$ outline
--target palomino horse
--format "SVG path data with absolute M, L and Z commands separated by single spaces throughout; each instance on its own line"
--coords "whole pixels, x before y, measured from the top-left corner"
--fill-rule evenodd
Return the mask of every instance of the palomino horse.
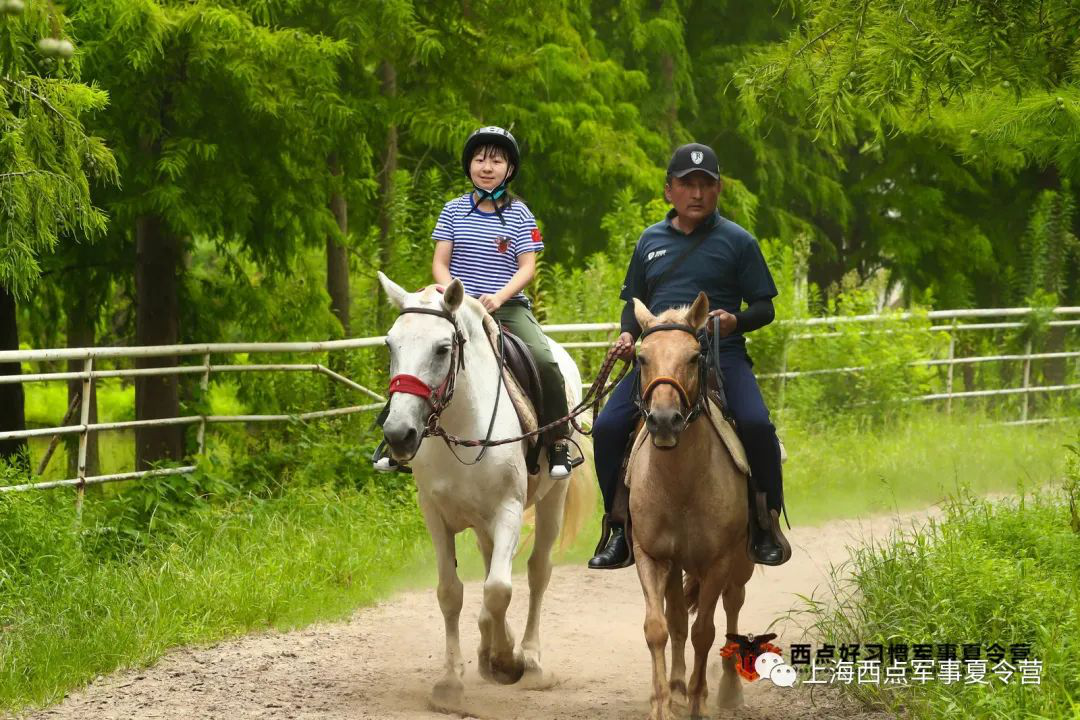
M 526 441 L 490 447 L 479 462 L 476 449 L 453 449 L 439 437 L 424 437 L 432 413 L 447 432 L 461 438 L 498 440 L 520 436 L 523 429 L 504 385 L 498 381 L 500 364 L 484 330 L 485 308 L 467 295 L 457 279 L 442 292 L 432 285 L 416 293 L 407 292 L 380 272 L 378 277 L 391 302 L 401 313 L 387 334 L 391 376 L 389 413 L 383 425 L 384 437 L 395 461 L 408 461 L 413 469 L 420 506 L 436 552 L 439 579 L 437 594 L 445 625 L 445 672 L 433 689 L 431 700 L 438 709 L 458 709 L 463 699 L 464 663 L 460 649 L 459 622 L 464 588 L 457 574 L 455 534 L 473 528 L 486 566 L 480 617 L 479 672 L 486 679 L 507 685 L 521 681 L 534 687 L 544 682 L 539 632 L 542 599 L 551 574 L 550 553 L 564 520 L 578 528 L 589 510 L 584 500 L 592 480 L 578 470 L 567 480 L 552 480 L 543 461 L 538 475 L 528 476 L 525 459 Z M 526 507 L 535 505 L 534 546 L 528 562 L 530 602 L 522 646 L 519 651 L 505 615 L 511 598 L 511 565 L 518 543 Z M 570 408 L 580 401 L 580 374 L 567 352 L 552 341 L 552 347 L 565 379 Z
M 714 611 L 721 594 L 727 617 L 727 633 L 737 633 L 738 616 L 753 567 L 747 552 L 747 478 L 736 466 L 709 415 L 699 367 L 703 360 L 697 335 L 708 319 L 708 300 L 702 292 L 690 307 L 669 310 L 656 317 L 635 298 L 635 314 L 643 332 L 638 358 L 645 426 L 636 438 L 627 471 L 636 565 L 646 601 L 645 637 L 653 660 L 652 720 L 669 719 L 688 694 L 690 717 L 704 716 L 707 693 L 706 664 L 715 635 Z M 733 656 L 724 659 L 718 699 L 721 708 L 742 705 L 742 691 Z M 692 675 L 687 689 L 684 653 L 689 612 L 696 604 L 697 614 L 691 635 L 695 653 Z M 672 643 L 671 680 L 666 677 L 665 650 L 670 633 Z

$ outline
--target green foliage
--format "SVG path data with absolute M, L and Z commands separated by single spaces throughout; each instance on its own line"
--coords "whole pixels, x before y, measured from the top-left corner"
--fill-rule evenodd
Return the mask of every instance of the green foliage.
M 21 14 L 0 14 L 0 219 L 0 284 L 19 300 L 25 299 L 38 279 L 41 257 L 53 251 L 61 240 L 88 241 L 100 236 L 106 227 L 106 215 L 91 202 L 91 182 L 117 183 L 117 165 L 102 140 L 85 127 L 86 119 L 107 106 L 108 94 L 80 81 L 79 61 L 39 56 L 33 49 L 36 40 L 61 33 L 67 21 L 50 3 L 31 3 Z
M 1043 664 L 1040 685 L 1022 685 L 1015 676 L 1008 685 L 991 678 L 990 687 L 961 683 L 914 683 L 905 688 L 867 684 L 844 686 L 868 700 L 924 718 L 969 717 L 1006 719 L 1019 717 L 1072 718 L 1080 688 L 1077 640 L 1080 636 L 1080 604 L 1076 595 L 1080 573 L 1080 536 L 1070 528 L 1068 513 L 1056 492 L 997 503 L 970 499 L 952 501 L 945 518 L 924 528 L 909 530 L 879 546 L 856 548 L 852 563 L 853 577 L 841 585 L 840 606 L 834 613 L 819 603 L 811 605 L 818 631 L 830 642 L 907 643 L 965 642 L 991 644 L 1029 643 Z
M 402 570 L 428 542 L 411 493 L 372 486 L 364 490 L 317 488 L 295 489 L 276 499 L 236 499 L 220 506 L 200 504 L 184 515 L 183 522 L 152 526 L 139 537 L 143 541 L 114 557 L 118 537 L 113 526 L 87 519 L 77 534 L 70 498 L 55 494 L 3 495 L 0 500 L 0 621 L 5 631 L 0 637 L 0 707 L 12 709 L 55 701 L 69 689 L 122 666 L 149 664 L 175 645 L 212 642 L 235 634 L 271 627 L 285 629 L 314 620 L 346 617 L 358 604 L 369 603 L 386 593 Z
M 817 0 L 794 3 L 801 20 L 788 38 L 750 53 L 735 77 L 746 119 L 760 132 L 812 133 L 819 151 L 831 146 L 836 170 L 831 173 L 852 201 L 842 214 L 830 203 L 830 216 L 811 224 L 824 250 L 845 266 L 887 266 L 919 291 L 929 289 L 949 306 L 1012 302 L 1009 290 L 1017 266 L 1015 230 L 1018 210 L 1040 226 L 1046 222 L 1044 190 L 1062 194 L 1057 211 L 1075 202 L 1074 184 L 1080 169 L 1076 100 L 1080 91 L 1073 53 L 1078 10 L 1071 2 L 1024 3 L 855 2 L 851 0 Z M 1060 255 L 1065 253 L 1064 236 L 1072 227 L 1071 218 L 1055 230 Z M 1075 297 L 1075 289 L 1063 287 L 1062 303 Z

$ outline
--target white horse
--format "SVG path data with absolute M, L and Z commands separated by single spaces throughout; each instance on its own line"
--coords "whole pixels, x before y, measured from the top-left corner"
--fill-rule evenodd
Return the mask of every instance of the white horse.
M 459 621 L 464 588 L 457 574 L 455 534 L 473 528 L 486 565 L 478 653 L 479 673 L 486 679 L 508 685 L 520 680 L 534 688 L 545 682 L 541 659 L 539 624 L 542 599 L 551 574 L 550 554 L 564 520 L 579 527 L 589 509 L 582 499 L 594 481 L 579 469 L 568 479 L 552 480 L 543 461 L 540 474 L 528 476 L 525 459 L 526 441 L 490 447 L 479 463 L 466 466 L 479 455 L 476 448 L 455 448 L 461 462 L 440 437 L 423 438 L 427 420 L 437 406 L 441 427 L 459 438 L 484 439 L 494 410 L 493 441 L 522 435 L 522 427 L 505 387 L 498 383 L 499 364 L 484 330 L 485 309 L 455 280 L 441 293 L 434 285 L 412 294 L 379 273 L 377 277 L 392 303 L 401 313 L 386 335 L 390 354 L 391 390 L 389 412 L 383 426 L 384 437 L 395 461 L 408 461 L 413 470 L 419 503 L 435 549 L 438 566 L 438 599 L 446 626 L 445 673 L 433 688 L 431 703 L 442 709 L 457 709 L 464 698 L 464 664 L 460 650 Z M 511 568 L 526 508 L 535 504 L 535 544 L 528 563 L 530 597 L 527 623 L 520 651 L 505 616 L 511 599 Z M 573 361 L 559 345 L 550 343 L 565 379 L 570 408 L 580 401 L 580 375 Z

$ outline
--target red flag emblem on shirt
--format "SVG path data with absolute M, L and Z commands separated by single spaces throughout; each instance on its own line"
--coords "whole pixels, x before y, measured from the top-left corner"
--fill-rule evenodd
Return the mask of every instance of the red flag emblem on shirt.
M 540 232 L 538 228 L 533 228 L 531 231 L 531 239 L 534 244 L 538 244 L 542 243 L 542 237 Z

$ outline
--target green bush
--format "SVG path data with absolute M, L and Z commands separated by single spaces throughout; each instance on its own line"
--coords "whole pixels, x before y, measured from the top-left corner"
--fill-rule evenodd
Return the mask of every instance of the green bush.
M 853 578 L 838 584 L 839 608 L 829 609 L 822 603 L 810 605 L 822 642 L 901 643 L 997 643 L 1006 648 L 1015 643 L 1029 643 L 1043 664 L 1040 685 L 1022 685 L 1015 676 L 1009 684 L 993 679 L 990 687 L 935 681 L 903 687 L 870 684 L 842 686 L 864 699 L 919 718 L 1074 718 L 1080 708 L 1080 523 L 1060 493 L 1044 493 L 1014 501 L 989 502 L 971 499 L 952 502 L 943 520 L 893 538 L 885 544 L 855 549 L 852 561 Z

